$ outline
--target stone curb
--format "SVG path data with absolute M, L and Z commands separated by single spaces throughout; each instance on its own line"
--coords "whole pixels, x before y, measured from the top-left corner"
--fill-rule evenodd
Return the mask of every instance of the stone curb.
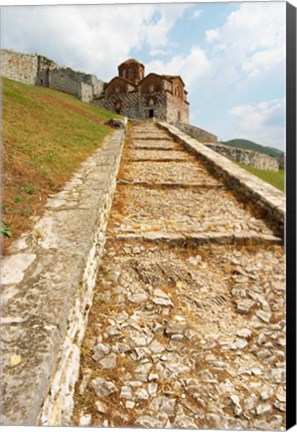
M 222 179 L 239 199 L 243 198 L 251 203 L 256 208 L 261 209 L 265 218 L 274 223 L 275 232 L 283 237 L 286 209 L 285 194 L 277 189 L 241 168 L 236 165 L 231 161 L 181 131 L 175 127 L 165 122 L 157 122 L 160 128 L 168 131 L 176 139 L 192 151 L 197 154 L 200 159 L 204 160 L 213 174 Z
M 73 393 L 79 370 L 80 346 L 84 335 L 99 263 L 104 249 L 106 227 L 116 185 L 116 179 L 121 158 L 125 134 L 125 128 L 116 131 L 105 139 L 101 148 L 85 161 L 69 183 L 61 191 L 48 199 L 44 215 L 38 219 L 32 232 L 21 236 L 13 245 L 11 249 L 12 254 L 2 260 L 2 309 L 1 313 L 2 339 L 2 390 L 1 425 L 67 425 L 71 417 L 73 406 Z

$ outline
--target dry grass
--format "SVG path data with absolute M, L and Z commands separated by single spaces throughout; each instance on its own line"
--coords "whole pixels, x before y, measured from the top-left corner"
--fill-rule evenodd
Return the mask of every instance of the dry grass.
M 2 215 L 3 228 L 9 226 L 12 233 L 11 238 L 4 236 L 3 253 L 7 253 L 10 242 L 31 227 L 33 222 L 32 217 L 41 215 L 49 194 L 59 191 L 83 161 L 100 146 L 105 136 L 112 130 L 104 124 L 113 114 L 90 104 L 83 103 L 74 97 L 66 94 L 45 88 L 27 85 L 3 78 L 3 129 L 2 140 L 3 182 Z

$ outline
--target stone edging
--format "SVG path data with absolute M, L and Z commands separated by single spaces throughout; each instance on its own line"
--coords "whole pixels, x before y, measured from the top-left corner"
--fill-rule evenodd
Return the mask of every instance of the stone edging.
M 285 196 L 282 192 L 236 165 L 232 162 L 181 131 L 175 127 L 165 122 L 156 122 L 160 127 L 168 131 L 176 139 L 193 152 L 197 154 L 200 159 L 205 161 L 209 168 L 215 175 L 220 177 L 240 199 L 244 198 L 256 207 L 260 209 L 268 220 L 273 223 L 277 234 L 283 236 L 286 209 Z
M 101 148 L 81 165 L 80 169 L 62 191 L 48 199 L 44 215 L 38 219 L 32 232 L 24 235 L 11 248 L 12 255 L 3 259 L 2 266 L 2 309 L 1 313 L 2 337 L 2 412 L 1 425 L 68 425 L 73 407 L 73 393 L 79 370 L 80 346 L 84 335 L 99 263 L 104 249 L 106 227 L 116 185 L 116 179 L 120 163 L 125 134 L 125 129 L 119 129 L 105 139 Z

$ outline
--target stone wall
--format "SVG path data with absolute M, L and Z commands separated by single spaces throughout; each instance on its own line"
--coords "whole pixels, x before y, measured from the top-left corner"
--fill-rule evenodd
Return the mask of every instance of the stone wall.
M 228 158 L 233 160 L 262 170 L 275 171 L 279 171 L 279 161 L 273 158 L 268 155 L 243 149 L 236 147 L 227 146 L 222 144 L 215 144 L 217 145 L 209 144 L 205 144 L 210 148 L 222 155 Z
M 174 124 L 178 129 L 194 138 L 203 143 L 216 143 L 217 141 L 217 136 L 214 135 L 204 130 L 192 125 L 188 124 L 184 122 L 177 122 L 179 123 L 174 123 Z
M 23 82 L 23 83 L 35 85 L 36 84 L 38 67 L 38 56 L 34 55 L 25 54 L 17 53 L 11 50 L 3 49 L 5 50 L 1 50 L 1 76 L 17 81 Z
M 74 74 L 72 70 L 68 69 L 60 68 L 62 69 L 55 69 L 50 71 L 49 76 L 49 88 L 57 90 L 66 92 L 78 97 L 80 96 L 81 90 L 80 82 L 76 79 Z
M 101 93 L 103 89 L 104 82 L 98 79 L 95 75 L 82 73 L 68 68 L 62 68 L 54 62 L 41 55 L 32 55 L 19 53 L 7 49 L 1 50 L 1 76 L 25 83 L 34 85 L 38 85 L 69 93 L 77 97 L 86 102 L 91 102 L 95 96 Z
M 89 103 L 92 102 L 93 98 L 93 90 L 92 86 L 83 82 L 81 82 L 80 85 L 80 90 L 79 97 L 81 101 Z

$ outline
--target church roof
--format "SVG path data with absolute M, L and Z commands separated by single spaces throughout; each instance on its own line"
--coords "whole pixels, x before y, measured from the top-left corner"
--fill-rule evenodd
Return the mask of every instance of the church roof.
M 121 67 L 122 65 L 129 64 L 138 64 L 142 66 L 143 68 L 144 66 L 144 65 L 138 61 L 134 59 L 130 58 L 131 59 L 128 59 L 119 65 L 118 67 Z

